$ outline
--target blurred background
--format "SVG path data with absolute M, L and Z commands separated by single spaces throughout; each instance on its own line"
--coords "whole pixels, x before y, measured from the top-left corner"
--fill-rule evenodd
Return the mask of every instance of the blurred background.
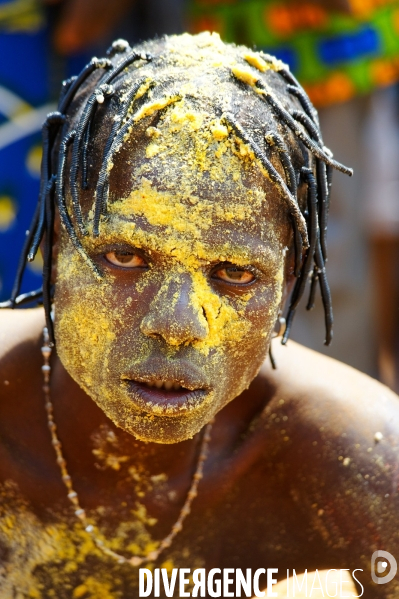
M 46 0 L 0 0 L 0 302 L 9 296 L 21 246 L 33 212 L 38 192 L 40 167 L 40 129 L 46 114 L 54 108 L 62 80 L 78 72 L 93 55 L 102 55 L 113 38 L 122 37 L 133 42 L 168 33 L 211 31 L 218 31 L 224 40 L 240 43 L 274 54 L 288 64 L 303 85 L 319 111 L 324 140 L 338 160 L 355 168 L 353 179 L 334 173 L 328 240 L 329 246 L 328 274 L 332 290 L 335 319 L 333 346 L 324 348 L 324 326 L 321 301 L 310 314 L 302 307 L 293 325 L 292 338 L 306 345 L 343 361 L 381 380 L 399 393 L 399 86 L 399 0 L 227 0 Z M 38 258 L 28 269 L 22 291 L 40 288 L 40 262 Z

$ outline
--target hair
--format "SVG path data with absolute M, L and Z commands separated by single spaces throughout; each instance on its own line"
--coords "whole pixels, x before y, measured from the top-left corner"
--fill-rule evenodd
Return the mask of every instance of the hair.
M 161 38 L 132 48 L 124 39 L 115 41 L 102 59 L 93 58 L 78 76 L 63 82 L 58 109 L 48 115 L 43 127 L 43 152 L 39 200 L 24 243 L 10 299 L 0 306 L 13 308 L 34 300 L 43 301 L 50 341 L 54 343 L 51 309 L 53 290 L 51 279 L 54 218 L 57 210 L 63 227 L 75 249 L 100 280 L 103 274 L 87 255 L 81 240 L 88 232 L 82 207 L 84 197 L 94 197 L 91 235 L 98 236 L 102 219 L 106 218 L 110 195 L 110 171 L 115 157 L 142 119 L 156 119 L 172 104 L 184 98 L 221 121 L 229 135 L 246 145 L 276 188 L 291 218 L 295 251 L 295 285 L 290 299 L 282 344 L 287 342 L 296 310 L 310 278 L 309 311 L 314 305 L 316 290 L 319 285 L 325 314 L 326 346 L 331 343 L 333 319 L 330 291 L 326 274 L 327 248 L 326 239 L 332 172 L 334 168 L 350 175 L 352 170 L 335 161 L 323 143 L 317 113 L 305 92 L 287 66 L 268 54 L 252 52 L 245 47 L 222 43 L 216 34 L 203 33 L 197 36 L 185 35 Z M 19 295 L 26 262 L 33 260 L 43 240 L 43 286 L 39 290 Z M 92 163 L 101 163 L 95 184 L 89 155 Z M 67 202 L 66 185 L 70 189 Z

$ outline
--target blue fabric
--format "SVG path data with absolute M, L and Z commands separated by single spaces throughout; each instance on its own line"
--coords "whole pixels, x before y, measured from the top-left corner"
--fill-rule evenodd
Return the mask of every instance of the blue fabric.
M 63 78 L 79 71 L 87 61 L 87 56 L 78 56 L 62 65 L 62 72 L 54 72 L 54 64 L 52 60 L 49 30 L 39 13 L 36 20 L 43 23 L 38 27 L 28 27 L 24 30 L 16 30 L 8 23 L 2 24 L 0 11 L 0 103 L 0 301 L 8 299 L 13 285 L 14 277 L 26 231 L 29 227 L 38 197 L 41 133 L 41 126 L 47 112 L 51 109 L 50 98 L 50 82 L 54 89 L 58 89 Z M 21 293 L 41 287 L 40 260 L 27 267 Z M 18 132 L 18 128 L 13 125 L 14 119 L 18 119 L 21 115 L 36 115 L 36 122 L 33 130 L 26 134 Z M 7 101 L 7 96 L 10 92 L 16 97 L 15 112 L 12 102 Z M 11 4 L 0 0 L 0 10 L 3 4 Z
M 377 31 L 372 26 L 367 26 L 352 34 L 348 34 L 337 36 L 321 41 L 319 45 L 319 54 L 322 61 L 327 65 L 331 67 L 350 61 L 379 54 L 381 47 L 381 42 Z

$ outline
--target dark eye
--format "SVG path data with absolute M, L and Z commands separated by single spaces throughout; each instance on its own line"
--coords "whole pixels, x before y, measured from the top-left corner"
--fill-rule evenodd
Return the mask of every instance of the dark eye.
M 117 266 L 127 268 L 142 268 L 147 267 L 147 263 L 141 256 L 136 253 L 121 252 L 116 251 L 105 254 L 105 259 L 110 263 Z
M 252 272 L 247 269 L 235 266 L 225 266 L 225 267 L 215 270 L 212 276 L 215 279 L 217 279 L 231 283 L 243 285 L 253 282 L 256 278 Z

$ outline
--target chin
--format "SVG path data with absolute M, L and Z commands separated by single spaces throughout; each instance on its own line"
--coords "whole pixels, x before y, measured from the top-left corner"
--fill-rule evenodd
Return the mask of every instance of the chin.
M 171 444 L 178 443 L 193 438 L 214 416 L 217 410 L 213 404 L 205 408 L 191 411 L 187 414 L 176 416 L 162 416 L 143 411 L 132 413 L 132 410 L 123 406 L 105 406 L 96 402 L 110 420 L 119 428 L 143 442 L 165 444 Z

